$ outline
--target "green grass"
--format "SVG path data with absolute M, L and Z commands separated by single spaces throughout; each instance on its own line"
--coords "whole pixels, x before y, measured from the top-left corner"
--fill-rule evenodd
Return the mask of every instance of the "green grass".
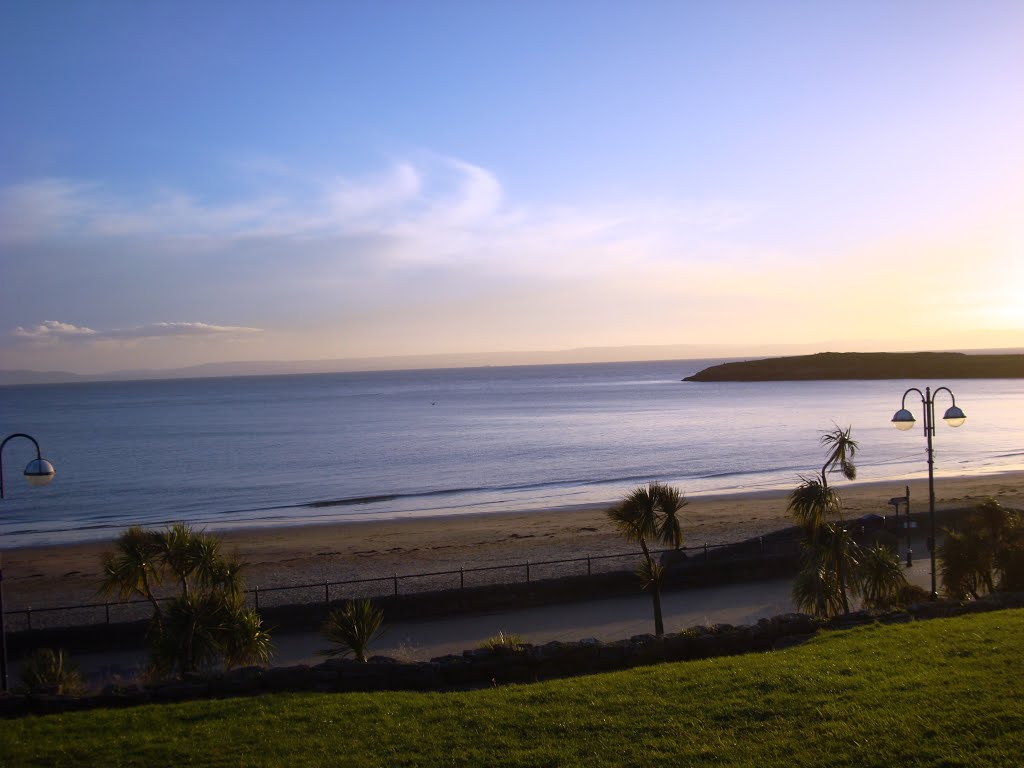
M 853 766 L 1016 766 L 1024 753 L 1024 609 L 887 627 L 876 626 L 824 635 L 807 644 L 781 652 L 666 665 L 576 679 L 453 694 L 292 694 L 35 717 L 0 723 L 0 764 L 15 766 L 60 766 L 64 765 L 365 766 L 449 765 L 458 766 Z

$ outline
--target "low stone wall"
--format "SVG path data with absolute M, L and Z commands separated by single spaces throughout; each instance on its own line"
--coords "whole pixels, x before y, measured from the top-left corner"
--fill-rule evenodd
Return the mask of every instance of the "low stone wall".
M 789 614 L 762 620 L 751 626 L 701 626 L 664 636 L 642 635 L 614 642 L 587 640 L 487 650 L 471 650 L 426 662 L 402 663 L 389 658 L 375 657 L 365 664 L 344 660 L 330 660 L 315 666 L 244 668 L 211 678 L 193 678 L 149 688 L 108 688 L 95 695 L 80 697 L 57 696 L 43 692 L 26 695 L 0 695 L 0 716 L 7 717 L 186 700 L 256 695 L 271 692 L 339 692 L 401 690 L 424 691 L 451 691 L 582 675 L 660 663 L 775 650 L 805 642 L 821 630 L 845 629 L 871 623 L 899 623 L 1011 608 L 1024 608 L 1024 593 L 1004 593 L 969 602 L 941 601 L 916 605 L 905 611 L 888 613 L 860 612 L 823 622 L 803 614 Z

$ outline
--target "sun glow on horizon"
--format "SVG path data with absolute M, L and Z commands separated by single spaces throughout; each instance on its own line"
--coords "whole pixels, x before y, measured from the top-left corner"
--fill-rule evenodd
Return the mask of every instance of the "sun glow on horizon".
M 1023 134 L 1024 6 L 854 2 L 805 7 L 663 5 L 641 12 L 626 5 L 593 7 L 571 0 L 537 12 L 510 4 L 411 6 L 397 19 L 378 6 L 318 5 L 297 13 L 270 1 L 249 17 L 248 35 L 237 36 L 238 0 L 186 15 L 158 6 L 68 8 L 60 21 L 36 4 L 16 0 L 0 9 L 0 26 L 17 31 L 0 51 L 0 65 L 20 74 L 0 84 L 11 115 L 0 155 L 0 368 L 95 370 L 178 366 L 226 360 L 318 359 L 663 344 L 770 350 L 782 345 L 842 350 L 1024 346 Z

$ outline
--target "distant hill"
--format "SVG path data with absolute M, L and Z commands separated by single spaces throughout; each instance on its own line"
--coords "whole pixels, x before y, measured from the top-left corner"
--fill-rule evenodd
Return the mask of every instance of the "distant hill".
M 0 386 L 8 385 L 219 377 L 429 369 L 464 368 L 476 367 L 644 361 L 649 360 L 691 360 L 736 359 L 749 352 L 749 348 L 724 345 L 677 344 L 615 347 L 590 347 L 562 350 L 435 354 L 287 361 L 240 361 L 207 363 L 172 369 L 142 369 L 83 374 L 59 371 L 0 370 Z M 788 345 L 774 345 L 763 354 L 786 354 L 809 351 L 806 346 Z
M 953 352 L 916 352 L 912 353 L 828 353 L 733 362 L 712 366 L 684 379 L 695 382 L 746 382 L 769 381 L 917 379 L 1024 378 L 1024 354 L 968 354 Z
M 87 380 L 87 377 L 83 377 L 73 373 L 64 371 L 38 371 L 22 369 L 16 370 L 0 370 L 0 386 L 9 385 L 44 384 L 63 383 Z
M 64 371 L 0 370 L 0 386 L 64 383 L 302 374 L 507 366 L 672 360 L 703 361 L 749 358 L 750 348 L 736 345 L 709 345 L 687 344 L 614 347 L 592 347 L 552 351 L 440 354 L 288 361 L 243 361 L 208 363 L 170 369 L 136 369 L 84 374 Z M 1021 359 L 1024 348 L 991 350 L 970 350 L 966 354 L 950 353 L 829 353 L 796 357 L 777 357 L 737 365 L 771 365 L 776 361 L 809 360 L 831 356 L 838 358 L 905 358 L 928 354 L 969 359 L 968 367 L 975 368 L 983 358 L 1005 360 L 1013 358 Z M 840 374 L 794 376 L 788 370 L 785 375 L 757 376 L 733 374 L 730 368 L 727 376 L 719 378 L 720 365 L 709 368 L 689 380 L 699 381 L 756 380 L 782 380 L 792 378 L 902 378 L 902 375 L 866 375 L 869 363 L 857 363 L 853 368 L 864 368 Z M 808 345 L 780 344 L 758 348 L 760 355 L 783 355 L 809 351 Z M 943 377 L 1024 377 L 1019 364 L 1010 372 L 997 371 L 981 374 L 948 373 L 949 368 L 941 368 Z M 926 375 L 912 372 L 906 376 Z

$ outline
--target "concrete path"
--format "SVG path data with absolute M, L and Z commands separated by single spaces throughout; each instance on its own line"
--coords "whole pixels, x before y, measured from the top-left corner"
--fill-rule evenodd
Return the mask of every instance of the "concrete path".
M 541 644 L 554 640 L 570 641 L 586 638 L 613 640 L 654 632 L 652 603 L 649 594 L 639 591 L 635 596 L 600 599 L 495 613 L 409 621 L 386 622 L 386 631 L 372 646 L 372 653 L 407 660 L 424 660 L 477 647 L 482 641 L 502 631 L 521 635 L 528 643 Z M 666 632 L 672 632 L 702 624 L 726 623 L 735 625 L 756 623 L 758 619 L 793 611 L 790 595 L 791 580 L 785 579 L 668 592 L 663 595 L 663 612 Z M 141 650 L 136 652 L 85 654 L 75 656 L 74 660 L 90 681 L 100 682 L 114 674 L 130 678 L 146 664 L 147 654 Z M 319 633 L 274 633 L 273 641 L 277 651 L 272 662 L 277 666 L 318 663 L 324 659 L 316 653 L 327 645 Z M 930 567 L 927 559 L 918 559 L 907 573 L 909 581 L 927 589 L 930 582 Z

